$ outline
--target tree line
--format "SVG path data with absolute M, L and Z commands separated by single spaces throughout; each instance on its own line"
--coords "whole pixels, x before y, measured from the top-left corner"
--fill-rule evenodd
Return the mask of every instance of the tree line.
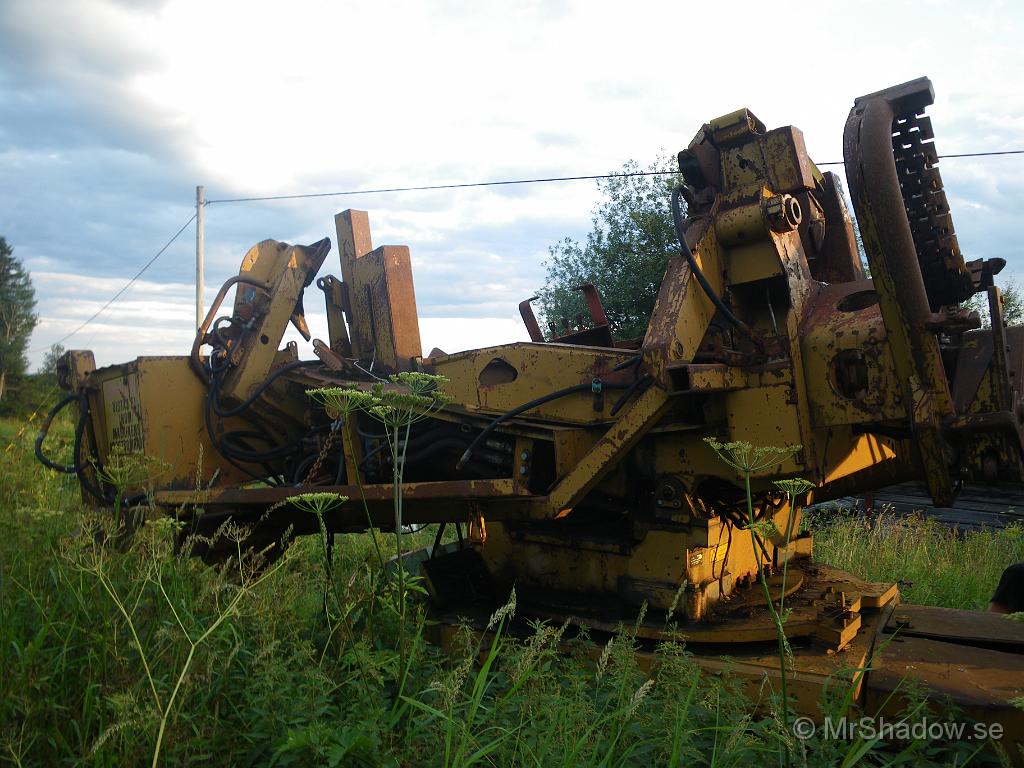
M 53 387 L 55 383 L 56 365 L 64 350 L 60 345 L 52 346 L 37 374 L 29 374 L 28 345 L 39 318 L 35 311 L 36 302 L 34 289 L 29 272 L 14 254 L 14 250 L 4 237 L 0 237 L 0 415 L 19 415 L 33 411 L 47 400 L 53 399 Z

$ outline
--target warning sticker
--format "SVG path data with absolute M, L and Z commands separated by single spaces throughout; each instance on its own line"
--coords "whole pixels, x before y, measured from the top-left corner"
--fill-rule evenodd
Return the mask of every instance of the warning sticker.
M 103 391 L 106 415 L 107 434 L 110 452 L 127 453 L 142 452 L 144 447 L 144 426 L 141 413 L 141 406 L 138 395 L 137 376 L 133 374 L 104 382 Z

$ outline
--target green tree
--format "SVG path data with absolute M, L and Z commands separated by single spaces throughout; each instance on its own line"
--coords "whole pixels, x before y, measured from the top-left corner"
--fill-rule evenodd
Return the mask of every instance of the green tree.
M 59 361 L 66 351 L 64 346 L 60 343 L 51 345 L 38 371 L 39 374 L 52 376 L 56 375 Z
M 1011 279 L 1002 287 L 1001 292 L 1003 303 L 1003 316 L 1004 324 L 1008 326 L 1021 324 L 1024 320 L 1024 296 L 1016 282 Z M 986 293 L 976 293 L 960 306 L 979 312 L 983 328 L 991 328 L 991 320 L 988 299 Z
M 8 378 L 23 375 L 28 365 L 26 350 L 30 336 L 37 322 L 37 317 L 34 313 L 35 295 L 29 274 L 13 255 L 13 248 L 0 236 L 0 399 L 2 401 Z
M 578 314 L 587 315 L 582 295 L 575 287 L 590 281 L 599 289 L 614 335 L 618 338 L 639 337 L 645 332 L 669 257 L 679 253 L 680 247 L 672 221 L 670 206 L 670 190 L 682 180 L 674 166 L 674 158 L 666 157 L 656 161 L 646 172 L 664 175 L 638 175 L 644 172 L 634 160 L 626 162 L 618 175 L 598 181 L 598 188 L 605 197 L 593 210 L 593 227 L 584 244 L 567 238 L 550 248 L 545 286 L 538 292 L 541 316 L 560 327 L 562 317 L 571 323 Z
M 1002 292 L 1003 302 L 1003 311 L 1004 321 L 1006 325 L 1016 325 L 1021 324 L 1024 319 L 1024 299 L 1019 288 L 1015 282 L 1009 281 Z

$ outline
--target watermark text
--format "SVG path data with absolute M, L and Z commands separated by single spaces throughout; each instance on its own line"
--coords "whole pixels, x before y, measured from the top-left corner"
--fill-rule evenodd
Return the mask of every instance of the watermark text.
M 936 741 L 945 742 L 999 740 L 1005 734 L 1001 723 L 962 722 L 956 721 L 890 719 L 866 717 L 833 719 L 826 717 L 820 724 L 808 717 L 800 717 L 793 721 L 793 734 L 802 740 L 817 736 L 824 739 L 851 741 L 859 739 L 865 741 Z

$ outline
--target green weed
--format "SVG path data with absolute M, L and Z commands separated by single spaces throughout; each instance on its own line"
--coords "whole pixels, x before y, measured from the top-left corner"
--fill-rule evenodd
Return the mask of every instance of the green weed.
M 899 582 L 902 599 L 906 602 L 974 610 L 985 610 L 1003 569 L 1013 563 L 1024 561 L 1024 525 L 1016 524 L 1004 529 L 958 532 L 923 516 L 901 517 L 885 512 L 874 518 L 844 514 L 812 517 L 808 524 L 814 535 L 815 559 L 849 572 L 865 580 Z
M 465 631 L 459 650 L 447 655 L 424 640 L 429 620 L 415 590 L 403 600 L 395 579 L 382 577 L 381 560 L 432 542 L 436 527 L 396 539 L 346 534 L 328 558 L 326 536 L 299 539 L 269 568 L 239 557 L 216 570 L 174 549 L 175 521 L 166 519 L 140 527 L 121 552 L 103 543 L 117 521 L 82 507 L 75 479 L 40 473 L 31 455 L 31 435 L 17 439 L 0 471 L 0 762 L 29 766 L 91 765 L 336 766 L 598 765 L 609 766 L 778 764 L 788 757 L 801 765 L 943 765 L 965 753 L 954 745 L 909 746 L 899 754 L 880 745 L 791 739 L 780 719 L 755 707 L 737 678 L 703 673 L 684 645 L 669 641 L 658 647 L 652 667 L 640 666 L 634 625 L 596 643 L 567 625 L 535 624 L 524 640 L 509 632 L 516 611 L 513 600 L 494 616 L 490 635 Z M 858 545 L 861 560 L 836 564 L 875 579 L 879 548 L 903 553 L 913 532 L 890 528 L 857 531 L 844 522 L 820 532 L 819 552 L 831 557 Z M 997 557 L 1022 556 L 1020 531 L 949 540 L 925 526 L 921 529 L 954 565 L 963 584 L 973 583 L 994 546 Z M 70 445 L 71 424 L 58 423 L 51 432 L 51 452 L 56 456 Z M 837 681 L 832 704 L 839 713 L 849 705 L 849 687 Z M 17 433 L 19 425 L 0 420 L 0 448 Z M 227 525 L 217 534 L 238 544 L 245 531 Z M 983 605 L 1000 565 L 979 598 Z

